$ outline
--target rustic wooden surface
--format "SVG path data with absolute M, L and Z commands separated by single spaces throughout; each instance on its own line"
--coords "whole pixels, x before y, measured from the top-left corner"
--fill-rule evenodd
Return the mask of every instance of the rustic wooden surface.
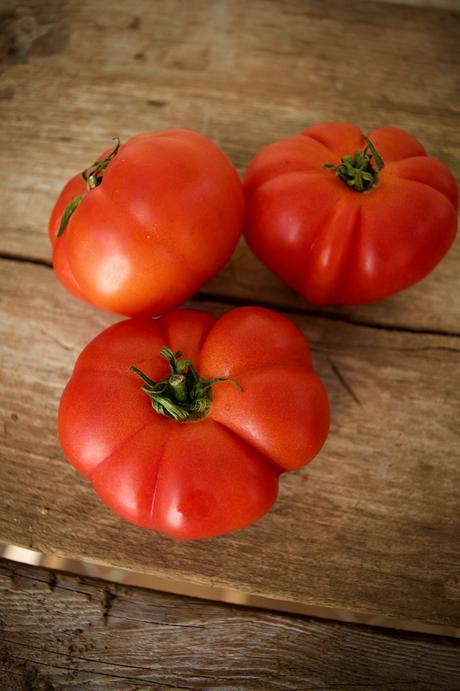
M 12 691 L 19 689 L 144 689 L 153 687 L 191 689 L 338 689 L 349 691 L 453 689 L 457 688 L 460 675 L 460 642 L 456 640 L 377 630 L 366 627 L 284 615 L 130 588 L 24 566 L 5 561 L 0 564 L 0 620 L 3 642 L 0 646 L 0 688 Z
M 228 153 L 241 173 L 260 146 L 322 120 L 344 119 L 358 122 L 365 129 L 382 123 L 401 126 L 419 137 L 430 153 L 460 172 L 460 134 L 458 126 L 460 79 L 460 14 L 448 10 L 438 11 L 347 0 L 202 0 L 161 2 L 112 0 L 108 13 L 97 0 L 73 2 L 29 0 L 23 3 L 0 0 L 4 7 L 2 51 L 6 67 L 0 78 L 0 106 L 3 126 L 0 130 L 0 187 L 2 194 L 0 253 L 49 261 L 49 245 L 44 231 L 52 204 L 67 177 L 88 166 L 115 134 L 123 139 L 139 131 L 181 126 L 197 129 L 214 139 Z M 347 320 L 425 330 L 458 333 L 460 321 L 460 301 L 452 298 L 452 286 L 457 282 L 460 247 L 458 242 L 440 266 L 423 283 L 373 306 L 329 310 Z M 257 261 L 242 243 L 226 270 L 203 289 L 220 298 L 262 302 L 305 311 L 310 307 Z M 11 175 L 21 160 L 21 175 Z
M 114 318 L 77 302 L 59 286 L 49 267 L 4 260 L 0 276 L 3 385 L 0 394 L 0 406 L 4 423 L 1 445 L 0 489 L 3 508 L 0 514 L 0 540 L 46 553 L 55 553 L 186 580 L 282 599 L 423 624 L 460 625 L 458 605 L 460 556 L 454 547 L 458 532 L 459 465 L 457 455 L 460 396 L 458 385 L 459 350 L 458 338 L 351 325 L 327 318 L 294 316 L 311 344 L 316 367 L 329 392 L 332 412 L 331 434 L 324 449 L 315 462 L 296 473 L 283 476 L 277 508 L 252 527 L 231 535 L 190 543 L 177 542 L 124 523 L 101 504 L 89 486 L 63 459 L 56 437 L 56 410 L 60 394 L 82 346 Z M 219 314 L 226 305 L 197 302 Z
M 331 395 L 332 432 L 323 452 L 310 467 L 282 479 L 279 501 L 273 511 L 255 526 L 236 534 L 188 545 L 126 525 L 102 506 L 88 485 L 65 463 L 56 440 L 56 405 L 80 348 L 115 317 L 88 309 L 65 294 L 52 275 L 46 229 L 50 208 L 65 179 L 90 163 L 116 133 L 124 139 L 138 131 L 186 125 L 210 136 L 229 154 L 241 173 L 260 146 L 322 120 L 350 119 L 366 128 L 385 123 L 398 125 L 418 136 L 428 149 L 460 175 L 458 13 L 350 0 L 218 0 L 110 2 L 110 12 L 102 1 L 0 1 L 0 190 L 0 542 L 24 546 L 46 553 L 124 567 L 198 585 L 227 588 L 236 593 L 262 596 L 270 603 L 289 602 L 303 611 L 316 607 L 332 617 L 372 617 L 374 623 L 450 632 L 460 626 L 458 530 L 459 476 L 458 447 L 460 299 L 459 284 L 460 242 L 426 280 L 401 294 L 372 306 L 319 309 L 306 303 L 266 270 L 241 243 L 227 268 L 201 289 L 195 303 L 218 314 L 233 304 L 256 303 L 279 308 L 297 321 L 311 342 L 316 366 Z M 455 642 L 405 635 L 215 605 L 61 576 L 50 591 L 47 572 L 3 565 L 4 589 L 0 593 L 0 637 L 7 632 L 0 657 L 8 683 L 23 688 L 112 687 L 236 687 L 299 688 L 302 678 L 313 688 L 455 688 Z M 200 654 L 213 638 L 232 641 L 223 658 Z M 157 661 L 166 649 L 178 667 Z M 70 611 L 82 630 L 81 637 L 66 617 Z M 116 654 L 125 655 L 122 670 L 114 671 Z M 25 637 L 35 611 L 40 621 Z M 141 612 L 144 621 L 131 621 L 132 610 Z M 21 574 L 10 583 L 11 568 Z M 187 662 L 195 675 L 187 681 Z M 221 623 L 229 621 L 233 637 Z

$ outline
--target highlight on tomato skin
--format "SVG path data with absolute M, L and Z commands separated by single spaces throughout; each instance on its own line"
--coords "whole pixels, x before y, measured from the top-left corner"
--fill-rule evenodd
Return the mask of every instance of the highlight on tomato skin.
M 249 246 L 263 263 L 310 302 L 320 304 L 364 304 L 385 298 L 415 284 L 431 272 L 447 253 L 455 238 L 457 226 L 458 190 L 454 176 L 442 162 L 428 156 L 424 148 L 414 136 L 396 127 L 384 126 L 374 128 L 365 135 L 355 124 L 341 122 L 322 123 L 268 145 L 259 152 L 249 165 L 244 178 L 246 201 L 245 237 Z
M 230 258 L 241 234 L 244 218 L 244 196 L 240 179 L 229 158 L 206 137 L 192 130 L 173 129 L 139 134 L 103 153 L 93 165 L 70 179 L 63 188 L 50 216 L 49 237 L 53 250 L 53 266 L 58 279 L 74 295 L 95 307 L 128 316 L 159 315 L 180 305 L 225 265 Z
M 329 411 L 327 392 L 313 369 L 308 345 L 301 331 L 284 316 L 261 307 L 244 307 L 231 310 L 218 319 L 206 312 L 186 309 L 173 311 L 158 319 L 139 317 L 122 321 L 104 330 L 83 349 L 61 399 L 58 417 L 58 434 L 65 457 L 83 476 L 90 480 L 103 502 L 125 520 L 180 540 L 198 539 L 221 535 L 247 527 L 268 512 L 277 498 L 279 475 L 307 464 L 318 454 L 328 435 Z

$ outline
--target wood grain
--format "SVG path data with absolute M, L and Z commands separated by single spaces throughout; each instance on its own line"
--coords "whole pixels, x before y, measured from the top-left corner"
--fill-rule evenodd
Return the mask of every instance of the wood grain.
M 310 467 L 282 479 L 278 504 L 261 522 L 239 533 L 196 543 L 180 543 L 130 526 L 111 514 L 63 458 L 56 441 L 56 407 L 79 350 L 115 317 L 88 309 L 63 292 L 50 270 L 46 226 L 51 206 L 66 178 L 87 166 L 117 133 L 124 139 L 139 131 L 184 126 L 206 133 L 228 153 L 241 174 L 260 146 L 322 120 L 351 119 L 366 129 L 385 122 L 408 129 L 460 177 L 459 94 L 460 13 L 351 0 L 193 0 L 111 2 L 109 13 L 103 0 L 0 0 L 0 310 L 0 541 L 90 563 L 121 567 L 187 587 L 210 588 L 304 610 L 328 612 L 331 618 L 371 617 L 373 623 L 453 632 L 460 626 L 459 533 L 459 400 L 460 350 L 459 241 L 428 279 L 401 294 L 371 306 L 319 309 L 309 305 L 263 267 L 241 242 L 228 266 L 202 289 L 194 304 L 219 314 L 233 304 L 255 303 L 275 306 L 291 314 L 311 341 L 316 368 L 328 387 L 333 412 L 331 434 L 322 454 Z M 452 689 L 458 687 L 458 645 L 452 640 L 416 636 L 198 601 L 2 563 L 0 567 L 0 682 L 1 688 L 229 688 Z M 437 4 L 457 9 L 451 0 L 437 0 Z
M 366 2 L 334 0 L 252 0 L 205 0 L 127 3 L 115 0 L 107 13 L 97 0 L 76 3 L 32 0 L 19 4 L 1 0 L 3 8 L 3 73 L 0 77 L 0 110 L 3 126 L 0 131 L 0 185 L 4 196 L 0 211 L 0 253 L 49 261 L 50 254 L 46 232 L 48 215 L 60 188 L 69 176 L 86 167 L 117 133 L 124 139 L 138 131 L 181 126 L 197 129 L 214 139 L 231 157 L 241 174 L 256 151 L 267 143 L 319 121 L 341 119 L 357 121 L 364 129 L 383 123 L 398 125 L 418 136 L 432 155 L 439 157 L 460 176 L 460 139 L 458 131 L 460 14 Z M 460 249 L 459 242 L 428 279 L 401 294 L 371 306 L 329 309 L 339 318 L 354 322 L 458 334 L 460 329 L 460 303 L 457 278 Z M 316 311 L 259 263 L 242 242 L 227 268 L 202 289 L 206 295 L 245 302 L 262 302 L 303 312 Z
M 373 691 L 380 689 L 402 690 L 457 689 L 460 672 L 460 642 L 450 639 L 381 631 L 368 628 L 230 606 L 115 585 L 2 561 L 0 567 L 0 687 L 8 690 L 89 688 L 94 689 L 173 688 L 254 689 L 336 689 Z
M 350 325 L 324 317 L 294 317 L 311 343 L 317 369 L 328 389 L 333 413 L 330 437 L 322 453 L 311 465 L 282 479 L 279 499 L 273 511 L 254 526 L 229 536 L 185 544 L 130 526 L 111 514 L 99 501 L 88 483 L 78 476 L 63 459 L 56 440 L 56 412 L 59 396 L 81 347 L 114 317 L 88 309 L 63 291 L 48 267 L 2 260 L 0 275 L 0 330 L 2 383 L 0 391 L 1 438 L 0 493 L 0 542 L 16 544 L 50 554 L 88 560 L 193 583 L 217 586 L 305 605 L 318 605 L 352 613 L 405 620 L 420 626 L 460 624 L 457 538 L 460 467 L 458 462 L 459 350 L 457 338 Z M 226 307 L 218 304 L 197 303 L 219 314 Z

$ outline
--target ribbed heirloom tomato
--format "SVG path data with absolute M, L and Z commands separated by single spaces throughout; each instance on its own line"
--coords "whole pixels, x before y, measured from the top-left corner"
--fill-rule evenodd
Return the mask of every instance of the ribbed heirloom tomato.
M 137 318 L 120 322 L 101 333 L 82 351 L 62 397 L 59 412 L 59 436 L 66 458 L 91 481 L 104 503 L 129 522 L 182 539 L 195 539 L 222 534 L 244 527 L 265 514 L 276 499 L 280 473 L 297 469 L 317 455 L 327 436 L 329 421 L 327 393 L 313 370 L 309 348 L 300 330 L 283 316 L 262 308 L 250 307 L 231 310 L 218 320 L 203 311 L 177 310 L 157 319 Z
M 378 300 L 414 284 L 431 271 L 446 253 L 455 237 L 457 222 L 458 192 L 454 178 L 445 165 L 429 156 L 416 138 L 395 127 L 376 127 L 365 138 L 357 126 L 347 123 L 323 123 L 269 145 L 260 152 L 248 167 L 244 181 L 247 204 L 246 238 L 251 249 L 266 265 L 306 298 L 315 303 L 358 304 Z
M 190 130 L 174 129 L 161 132 L 140 134 L 101 156 L 97 162 L 81 174 L 74 176 L 63 189 L 52 212 L 49 225 L 49 234 L 53 249 L 53 263 L 56 274 L 65 287 L 76 296 L 97 307 L 130 316 L 160 314 L 182 303 L 223 266 L 230 257 L 241 233 L 244 213 L 244 201 L 241 183 L 235 169 L 224 153 L 207 138 Z

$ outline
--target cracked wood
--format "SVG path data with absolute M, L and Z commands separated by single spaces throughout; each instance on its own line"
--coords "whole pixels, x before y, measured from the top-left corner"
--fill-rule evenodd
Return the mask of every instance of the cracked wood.
M 0 687 L 9 689 L 88 688 L 169 688 L 258 689 L 263 688 L 300 689 L 392 689 L 455 688 L 460 672 L 459 640 L 377 630 L 365 627 L 278 614 L 120 586 L 3 561 L 0 566 Z

